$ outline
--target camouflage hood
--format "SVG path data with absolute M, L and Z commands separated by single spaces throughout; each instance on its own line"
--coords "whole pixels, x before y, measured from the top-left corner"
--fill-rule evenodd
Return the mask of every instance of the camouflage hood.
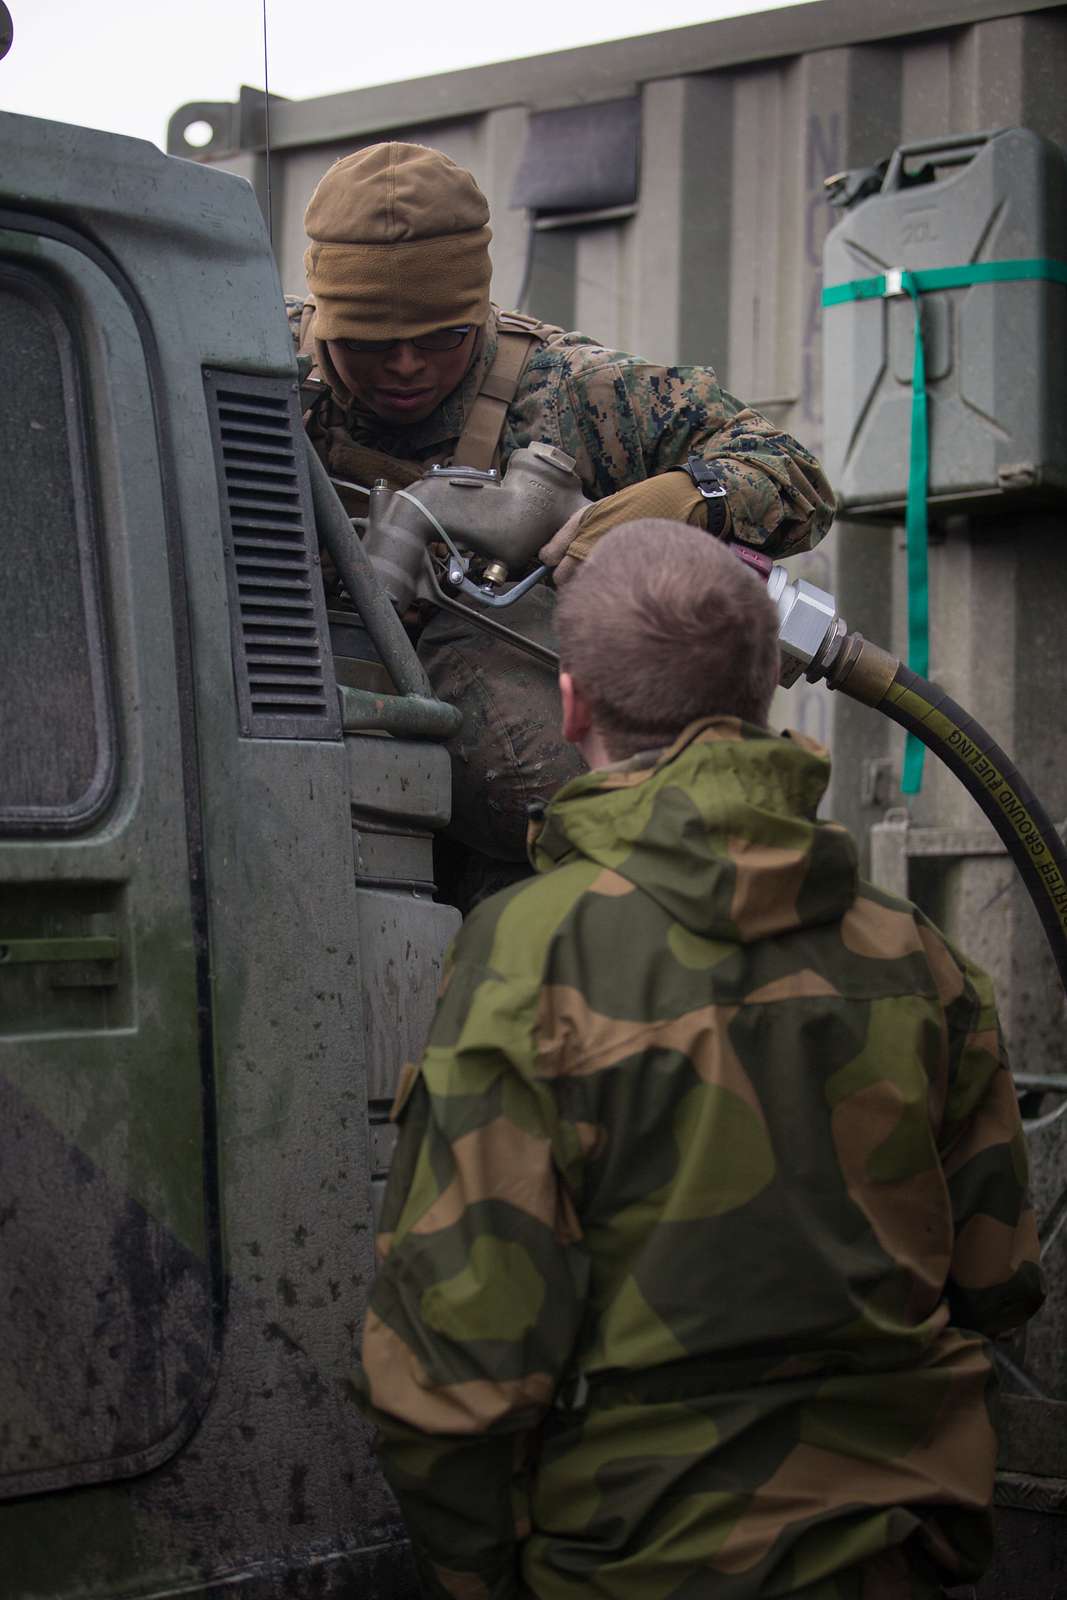
M 843 917 L 857 895 L 857 863 L 852 839 L 840 825 L 817 821 L 814 815 L 829 778 L 829 761 L 821 745 L 794 733 L 778 736 L 728 717 L 694 722 L 669 748 L 584 775 L 561 788 L 541 823 L 531 828 L 531 860 L 543 872 L 576 853 L 624 876 L 693 934 L 743 943 Z

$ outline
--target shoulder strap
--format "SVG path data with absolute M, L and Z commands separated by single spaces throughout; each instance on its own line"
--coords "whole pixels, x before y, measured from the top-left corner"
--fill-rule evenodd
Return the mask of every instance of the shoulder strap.
M 303 303 L 300 309 L 297 333 L 297 348 L 299 354 L 314 355 L 314 343 L 311 333 L 311 325 L 316 309 L 314 299 L 309 297 Z
M 562 331 L 558 326 L 547 323 L 536 317 L 525 313 L 497 309 L 496 318 L 498 330 L 506 332 L 521 332 L 535 334 L 542 339 L 546 339 Z
M 513 314 L 500 313 L 498 317 L 498 347 L 494 361 L 472 406 L 452 457 L 455 464 L 486 470 L 494 464 L 509 405 L 515 396 L 524 370 L 535 346 L 543 342 L 548 327 L 535 319 Z
M 322 402 L 329 388 L 316 362 L 311 326 L 315 311 L 314 298 L 286 295 L 285 301 L 289 327 L 297 362 L 300 391 L 300 406 L 306 422 L 314 408 Z

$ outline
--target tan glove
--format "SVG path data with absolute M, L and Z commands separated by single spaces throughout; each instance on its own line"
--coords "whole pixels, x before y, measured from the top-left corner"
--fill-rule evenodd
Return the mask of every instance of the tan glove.
M 574 514 L 539 551 L 539 559 L 554 570 L 553 579 L 558 590 L 578 571 L 578 563 L 587 557 L 598 540 L 612 528 L 640 518 L 661 518 L 706 528 L 705 501 L 685 470 L 672 470 L 623 489 Z M 723 532 L 728 535 L 730 524 L 727 504 L 727 522 Z

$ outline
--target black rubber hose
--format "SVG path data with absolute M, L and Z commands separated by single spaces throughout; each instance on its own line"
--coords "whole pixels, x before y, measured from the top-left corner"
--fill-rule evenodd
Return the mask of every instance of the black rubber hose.
M 830 685 L 878 709 L 922 741 L 957 776 L 991 822 L 1019 870 L 1045 930 L 1065 991 L 1067 987 L 1067 849 L 1041 804 L 1015 766 L 985 730 L 946 693 L 858 635 L 849 636 L 828 676 Z

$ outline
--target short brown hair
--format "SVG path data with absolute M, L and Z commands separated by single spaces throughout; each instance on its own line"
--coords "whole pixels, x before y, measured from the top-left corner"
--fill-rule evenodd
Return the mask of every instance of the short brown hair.
M 777 610 L 761 580 L 708 533 L 669 520 L 643 519 L 619 526 L 603 537 L 561 593 L 556 614 L 562 669 L 569 672 L 590 702 L 598 730 L 614 760 L 671 743 L 690 722 L 707 715 L 732 715 L 764 727 L 779 674 Z

